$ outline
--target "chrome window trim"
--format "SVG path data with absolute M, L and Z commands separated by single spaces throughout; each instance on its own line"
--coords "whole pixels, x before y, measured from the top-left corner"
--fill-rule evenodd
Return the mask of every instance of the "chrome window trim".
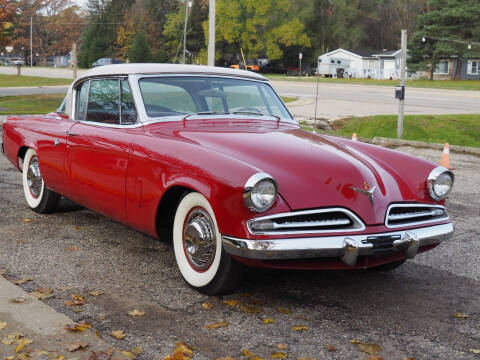
M 385 221 L 385 226 L 388 228 L 394 228 L 409 227 L 442 221 L 449 220 L 449 216 L 447 211 L 445 207 L 440 205 L 426 204 L 421 204 L 417 203 L 413 204 L 409 203 L 395 203 L 389 205 L 386 212 Z M 445 213 L 446 216 L 442 217 L 423 221 L 411 222 L 404 224 L 400 224 L 390 225 L 388 219 L 389 214 L 392 208 L 396 207 L 400 207 L 405 208 L 412 207 L 410 208 L 421 207 L 425 207 L 442 209 Z
M 339 233 L 346 233 L 364 231 L 366 227 L 362 220 L 355 214 L 351 211 L 347 209 L 339 207 L 328 208 L 311 210 L 297 211 L 257 217 L 247 221 L 247 227 L 249 232 L 253 235 L 284 235 L 307 234 Z M 327 213 L 330 212 L 341 212 L 346 214 L 354 222 L 353 227 L 355 228 L 345 229 L 310 230 L 300 231 L 256 231 L 251 228 L 251 223 L 257 221 L 293 216 Z
M 139 80 L 143 78 L 172 77 L 206 77 L 217 78 L 245 80 L 256 82 L 269 86 L 276 95 L 280 102 L 284 107 L 286 111 L 291 117 L 291 119 L 280 118 L 280 122 L 284 122 L 297 125 L 298 123 L 285 104 L 281 99 L 281 98 L 273 88 L 269 82 L 258 79 L 242 77 L 243 76 L 233 76 L 198 73 L 184 73 L 180 74 L 176 73 L 146 74 L 129 75 L 135 88 L 132 87 L 132 93 L 134 93 L 134 98 L 137 98 L 138 102 L 136 102 L 138 113 L 141 113 L 140 117 L 140 121 L 146 123 L 166 122 L 175 121 L 179 121 L 177 116 L 153 118 L 148 116 L 145 107 L 139 84 Z M 244 114 L 242 118 L 246 118 Z M 183 119 L 184 115 L 180 117 Z M 272 117 L 269 114 L 268 117 Z

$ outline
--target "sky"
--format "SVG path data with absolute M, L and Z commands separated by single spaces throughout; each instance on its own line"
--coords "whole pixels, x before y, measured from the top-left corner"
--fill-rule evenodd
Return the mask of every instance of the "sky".
M 74 3 L 82 7 L 86 7 L 87 1 L 88 0 L 73 0 Z

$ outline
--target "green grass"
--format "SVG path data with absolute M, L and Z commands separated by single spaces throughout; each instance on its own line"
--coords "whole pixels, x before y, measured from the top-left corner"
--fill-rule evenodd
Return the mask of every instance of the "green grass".
M 480 114 L 467 115 L 406 115 L 404 119 L 404 132 L 403 139 L 410 140 L 423 141 L 433 143 L 447 143 L 455 145 L 474 147 L 480 147 Z M 334 135 L 350 136 L 355 132 L 359 137 L 368 138 L 379 137 L 396 138 L 397 120 L 397 116 L 393 115 L 378 115 L 380 116 L 356 117 L 335 122 L 333 131 L 327 132 Z
M 438 80 L 434 81 L 426 80 L 407 80 L 406 87 L 425 88 L 429 88 L 453 90 L 465 90 L 480 91 L 480 80 Z M 395 86 L 400 84 L 399 80 L 386 80 L 364 79 L 346 79 L 318 78 L 318 79 L 321 83 L 344 84 L 372 85 L 383 86 Z M 315 77 L 299 77 L 267 74 L 267 77 L 271 80 L 293 81 L 312 82 L 316 82 L 317 78 Z
M 14 96 L 4 97 L 0 97 L 0 115 L 27 114 L 45 114 L 53 111 L 57 109 L 65 96 L 61 94 L 51 94 L 45 95 Z
M 73 82 L 71 79 L 55 78 L 48 78 L 32 76 L 26 76 L 6 75 L 0 74 L 0 87 L 23 87 L 44 86 L 65 85 L 69 85 Z

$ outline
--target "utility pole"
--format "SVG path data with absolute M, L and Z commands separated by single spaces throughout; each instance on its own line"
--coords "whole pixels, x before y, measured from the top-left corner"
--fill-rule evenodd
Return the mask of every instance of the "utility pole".
M 406 72 L 407 48 L 407 29 L 402 29 L 401 34 L 401 72 L 400 81 L 401 79 L 400 88 L 396 92 L 396 96 L 399 100 L 399 110 L 397 126 L 397 138 L 402 140 L 403 134 L 404 113 L 405 99 Z
M 208 65 L 211 66 L 215 66 L 215 29 L 216 7 L 216 0 L 209 0 L 209 31 L 208 54 Z
M 192 1 L 186 0 L 185 1 L 185 18 L 184 27 L 183 52 L 183 58 L 182 63 L 185 64 L 186 56 L 186 41 L 187 31 L 188 15 L 188 11 L 192 6 Z
M 77 77 L 77 44 L 75 43 L 73 43 L 72 52 L 72 56 L 73 74 L 73 79 L 74 81 Z
M 31 17 L 30 20 L 30 65 L 32 68 L 33 64 L 33 17 Z

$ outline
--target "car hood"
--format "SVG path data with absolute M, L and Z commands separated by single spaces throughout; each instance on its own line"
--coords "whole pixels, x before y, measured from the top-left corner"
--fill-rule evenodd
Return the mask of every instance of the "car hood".
M 333 137 L 319 135 L 304 131 L 296 125 L 280 124 L 271 121 L 225 122 L 192 121 L 170 132 L 171 136 L 198 144 L 249 164 L 270 175 L 278 182 L 279 192 L 292 210 L 296 210 L 335 206 L 345 207 L 355 212 L 367 224 L 384 224 L 386 209 L 390 203 L 404 201 L 425 201 L 425 182 L 432 167 L 430 163 L 385 149 L 371 146 L 377 154 L 360 149 L 353 141 L 338 140 Z M 411 160 L 408 166 L 414 166 L 415 170 L 400 173 L 405 159 Z M 370 190 L 374 187 L 372 202 L 368 195 L 354 189 Z M 393 163 L 389 164 L 390 153 Z

